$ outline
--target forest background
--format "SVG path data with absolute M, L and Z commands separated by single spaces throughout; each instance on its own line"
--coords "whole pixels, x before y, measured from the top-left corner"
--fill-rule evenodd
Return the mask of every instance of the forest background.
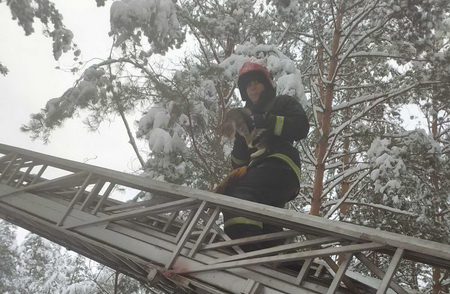
M 83 61 L 82 49 L 75 45 L 76 36 L 64 25 L 62 16 L 49 0 L 0 1 L 0 9 L 9 9 L 17 22 L 27 35 L 34 33 L 34 21 L 41 24 L 53 47 L 53 56 L 57 61 L 63 54 L 71 55 L 75 63 L 69 70 L 74 73 L 74 85 L 42 106 L 21 129 L 34 139 L 48 141 L 51 135 L 67 121 L 75 120 L 95 130 L 113 120 L 121 122 L 130 148 L 139 164 L 131 172 L 147 177 L 210 191 L 230 170 L 228 165 L 231 143 L 218 136 L 215 131 L 229 108 L 242 106 L 236 88 L 236 73 L 245 60 L 254 59 L 267 65 L 277 85 L 278 93 L 296 96 L 309 115 L 312 129 L 307 139 L 296 145 L 302 155 L 302 179 L 300 195 L 286 207 L 314 215 L 449 244 L 450 132 L 450 45 L 450 4 L 447 0 L 309 1 L 282 0 L 274 1 L 241 0 L 217 1 L 125 0 L 112 2 L 96 0 L 98 6 L 110 5 L 110 51 L 96 61 Z M 0 270 L 0 292 L 10 293 L 113 293 L 115 286 L 132 293 L 149 293 L 156 291 L 73 254 L 37 236 L 29 235 L 19 245 L 15 240 L 15 227 L 2 222 L 0 253 L 3 261 Z M 403 267 L 400 283 L 420 292 L 449 293 L 450 275 L 442 269 L 410 264 Z M 0 60 L 0 74 L 8 75 L 8 60 Z M 412 109 L 415 114 L 405 121 L 404 113 Z M 384 258 L 373 256 L 380 265 Z

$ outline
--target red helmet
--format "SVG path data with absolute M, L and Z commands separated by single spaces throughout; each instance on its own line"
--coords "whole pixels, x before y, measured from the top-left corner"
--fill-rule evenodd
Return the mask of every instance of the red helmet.
M 268 69 L 264 66 L 258 63 L 250 61 L 246 61 L 243 65 L 239 71 L 238 76 L 238 87 L 241 94 L 242 100 L 247 101 L 248 98 L 246 90 L 247 84 L 256 78 L 261 81 L 265 85 L 266 89 L 274 90 L 274 85 L 269 73 Z

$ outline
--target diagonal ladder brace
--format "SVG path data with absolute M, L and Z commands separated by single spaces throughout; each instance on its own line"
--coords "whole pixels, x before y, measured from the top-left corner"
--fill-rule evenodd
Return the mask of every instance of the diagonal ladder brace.
M 282 255 L 265 257 L 256 258 L 244 260 L 228 262 L 195 267 L 183 270 L 183 273 L 193 273 L 205 271 L 221 270 L 233 268 L 277 262 L 278 263 L 305 259 L 313 257 L 319 257 L 332 255 L 336 255 L 344 253 L 357 252 L 368 250 L 378 250 L 386 247 L 386 245 L 375 243 L 370 243 L 356 244 L 334 248 L 330 248 L 307 251 L 304 252 L 290 253 Z M 174 269 L 175 274 L 179 272 Z
M 0 194 L 0 198 L 19 194 L 25 192 L 34 192 L 41 191 L 45 189 L 51 189 L 55 187 L 63 186 L 67 184 L 78 180 L 86 177 L 89 173 L 84 171 L 80 171 L 80 172 L 73 174 L 65 176 L 60 177 L 52 180 L 49 180 L 35 184 L 27 185 L 29 186 L 24 186 L 8 193 Z
M 157 214 L 165 212 L 169 212 L 176 208 L 184 207 L 185 208 L 191 207 L 197 204 L 199 200 L 193 199 L 185 199 L 165 203 L 164 204 L 143 208 L 132 212 L 128 212 L 120 213 L 105 217 L 99 219 L 94 221 L 82 223 L 81 224 L 64 226 L 64 229 L 71 229 L 89 226 L 97 225 L 101 223 L 109 222 L 128 219 L 133 218 L 144 216 L 152 214 Z

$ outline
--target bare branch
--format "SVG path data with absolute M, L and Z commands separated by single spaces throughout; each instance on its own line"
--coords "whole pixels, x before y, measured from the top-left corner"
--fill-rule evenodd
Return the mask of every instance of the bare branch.
M 337 51 L 338 53 L 342 50 L 344 45 L 352 33 L 361 22 L 365 19 L 366 19 L 369 14 L 375 9 L 379 2 L 379 0 L 374 2 L 373 2 L 371 7 L 368 9 L 361 9 L 361 12 L 357 15 L 348 23 L 352 24 L 350 28 L 346 33 L 344 38 L 341 43 Z
M 405 59 L 415 61 L 424 62 L 428 60 L 423 59 L 411 58 L 411 56 L 404 56 L 394 55 L 387 52 L 381 52 L 377 51 L 369 52 L 364 51 L 360 51 L 348 55 L 347 58 L 372 57 L 386 58 L 401 59 Z
M 329 184 L 326 189 L 323 190 L 321 198 L 322 197 L 323 197 L 329 193 L 332 189 L 343 181 L 343 180 L 352 176 L 355 174 L 368 169 L 371 168 L 367 165 L 359 165 L 351 169 L 348 169 L 342 172 L 335 177 L 332 183 Z M 359 176 L 357 181 L 359 181 L 369 173 L 369 171 L 365 171 L 362 176 Z
M 365 206 L 387 211 L 394 213 L 401 214 L 414 217 L 418 217 L 420 215 L 411 212 L 393 208 L 391 207 L 379 204 L 367 203 L 352 201 L 345 201 L 343 204 L 359 206 Z M 324 207 L 330 206 L 335 204 L 339 201 L 330 201 L 328 202 L 323 204 Z
M 332 207 L 324 217 L 325 218 L 329 218 L 342 204 L 347 203 L 346 199 L 348 198 L 351 193 L 357 186 L 370 172 L 370 169 L 363 174 L 364 175 L 359 176 L 357 180 L 353 183 L 346 193 L 342 196 L 336 204 L 336 205 Z M 367 185 L 366 183 L 365 187 Z M 361 188 L 360 191 L 362 190 Z

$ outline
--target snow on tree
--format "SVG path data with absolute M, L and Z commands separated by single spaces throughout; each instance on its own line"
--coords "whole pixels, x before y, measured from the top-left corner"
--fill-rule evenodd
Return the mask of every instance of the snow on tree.
M 2 293 L 48 293 L 71 294 L 100 293 L 131 293 L 136 294 L 155 293 L 155 291 L 135 280 L 112 270 L 105 266 L 89 260 L 82 256 L 66 250 L 54 243 L 31 233 L 26 236 L 24 241 L 20 245 L 11 246 L 15 239 L 6 236 L 11 233 L 5 233 L 11 226 L 2 226 L 0 237 L 6 237 L 5 244 L 11 247 L 9 254 L 1 261 L 7 261 L 3 265 L 11 266 L 0 273 L 11 280 L 1 284 Z M 0 253 L 4 253 L 3 248 Z
M 312 130 L 307 140 L 297 145 L 303 157 L 301 194 L 294 203 L 299 209 L 309 213 L 440 241 L 448 242 L 449 200 L 448 196 L 449 108 L 448 95 L 450 91 L 449 2 L 445 0 L 318 1 L 221 1 L 217 2 L 181 1 L 124 0 L 114 2 L 111 8 L 111 34 L 115 41 L 111 56 L 87 69 L 73 87 L 57 98 L 50 100 L 42 112 L 34 115 L 30 123 L 23 128 L 35 138 L 47 139 L 51 131 L 76 114 L 87 115 L 85 122 L 94 129 L 102 122 L 116 116 L 121 117 L 127 129 L 131 144 L 141 162 L 144 176 L 203 189 L 211 189 L 229 170 L 227 163 L 231 144 L 216 135 L 215 131 L 228 107 L 243 106 L 235 87 L 239 66 L 249 58 L 267 65 L 277 85 L 277 92 L 297 97 L 309 114 Z M 417 105 L 429 123 L 426 129 L 407 130 L 399 114 L 408 105 Z M 142 114 L 136 120 L 136 134 L 128 122 L 128 117 L 136 113 Z M 144 141 L 148 149 L 142 156 L 135 140 L 135 136 Z M 404 280 L 416 288 L 414 280 Z
M 57 248 L 49 241 L 33 234 L 28 234 L 19 250 L 20 263 L 18 269 L 20 274 L 18 279 L 16 280 L 17 288 L 21 293 L 62 293 L 61 285 L 65 284 L 65 259 L 62 258 L 61 249 Z
M 145 54 L 150 55 L 154 53 L 164 53 L 166 50 L 174 45 L 179 46 L 183 39 L 183 35 L 180 29 L 180 25 L 176 15 L 176 8 L 173 2 L 169 0 L 124 0 L 113 2 L 110 15 L 111 27 L 111 32 L 115 37 L 116 47 L 122 44 L 127 40 L 133 40 L 133 42 L 140 43 L 142 34 L 147 37 L 150 47 L 150 51 Z
M 321 206 L 321 202 L 331 203 L 340 197 L 357 200 L 357 193 L 366 193 L 374 187 L 365 180 L 376 173 L 377 166 L 361 165 L 361 161 L 376 138 L 403 132 L 396 114 L 402 106 L 413 101 L 412 97 L 433 87 L 443 87 L 448 81 L 448 40 L 445 28 L 449 24 L 444 9 L 438 10 L 419 1 L 416 5 L 392 1 L 387 5 L 381 1 L 370 3 L 330 3 L 294 1 L 254 4 L 250 1 L 226 2 L 216 8 L 208 3 L 200 4 L 187 1 L 177 5 L 157 5 L 152 1 L 115 2 L 111 9 L 112 30 L 121 46 L 117 56 L 89 68 L 75 85 L 61 97 L 50 100 L 43 112 L 35 115 L 29 125 L 23 128 L 35 137 L 47 138 L 52 129 L 81 109 L 89 109 L 92 113 L 86 121 L 94 128 L 109 115 L 120 114 L 122 118 L 141 104 L 145 104 L 136 136 L 147 140 L 150 151 L 148 160 L 140 159 L 147 175 L 173 182 L 208 188 L 212 187 L 225 172 L 221 158 L 229 153 L 229 145 L 219 149 L 220 139 L 211 132 L 220 122 L 221 116 L 227 107 L 240 105 L 234 90 L 237 70 L 246 58 L 255 58 L 266 64 L 273 75 L 280 93 L 288 93 L 298 97 L 305 108 L 310 111 L 314 129 L 308 144 L 300 144 L 305 164 L 303 189 L 299 204 L 304 207 L 311 205 L 311 214 L 326 213 L 330 205 Z M 198 51 L 191 51 L 191 58 L 180 59 L 175 67 L 167 68 L 167 62 L 157 69 L 154 54 L 155 44 L 165 39 L 164 51 L 181 42 L 182 28 L 197 41 Z M 163 35 L 146 35 L 146 28 L 157 23 Z M 428 36 L 441 40 L 433 43 L 435 54 L 430 54 Z M 170 17 L 170 21 L 158 22 L 158 12 Z M 391 188 L 397 187 L 401 181 L 392 178 L 388 183 Z M 130 135 L 130 142 L 137 151 L 130 127 L 124 118 Z M 140 11 L 150 9 L 155 16 L 147 18 Z M 194 179 L 207 179 L 207 185 L 200 185 Z M 143 44 L 140 37 L 143 33 L 148 39 L 148 44 Z M 426 68 L 434 67 L 435 74 L 430 76 Z M 217 158 L 211 166 L 205 158 Z M 446 3 L 438 1 L 439 7 L 448 8 Z M 301 80 L 309 89 L 306 95 Z M 129 23 L 131 18 L 137 19 L 134 24 Z M 277 25 L 267 25 L 267 20 Z M 282 27 L 281 32 L 273 27 Z
M 16 265 L 18 258 L 16 251 L 16 231 L 14 226 L 6 222 L 7 221 L 0 220 L 0 261 L 1 259 L 0 268 L 0 293 L 14 293 L 15 285 L 14 280 L 17 274 L 16 269 Z
M 5 75 L 7 74 L 9 70 L 8 69 L 7 67 L 0 63 L 0 74 Z
M 323 199 L 345 195 L 349 190 L 338 192 L 339 186 L 332 190 L 326 188 L 327 183 L 333 183 L 335 178 L 341 174 L 343 169 L 347 169 L 358 162 L 358 155 L 368 149 L 371 142 L 367 141 L 365 147 L 350 143 L 361 135 L 359 128 L 366 127 L 374 133 L 383 134 L 394 122 L 395 118 L 389 117 L 402 103 L 401 98 L 407 93 L 411 93 L 416 89 L 446 82 L 444 78 L 433 79 L 425 78 L 418 81 L 410 76 L 413 72 L 397 72 L 392 75 L 393 70 L 390 65 L 393 59 L 403 66 L 411 63 L 412 56 L 410 50 L 416 46 L 416 60 L 428 65 L 431 61 L 421 57 L 424 52 L 420 47 L 421 43 L 413 44 L 410 39 L 425 37 L 426 33 L 416 31 L 405 23 L 411 22 L 415 12 L 413 8 L 406 7 L 398 13 L 395 8 L 395 1 L 391 1 L 391 7 L 382 1 L 371 3 L 355 3 L 347 1 L 335 4 L 317 2 L 317 10 L 304 10 L 308 16 L 303 21 L 303 27 L 309 27 L 311 31 L 302 33 L 302 41 L 309 46 L 302 46 L 304 54 L 311 52 L 317 59 L 303 64 L 304 68 L 309 65 L 308 80 L 314 111 L 315 137 L 311 142 L 310 162 L 315 165 L 312 190 L 311 213 L 318 214 L 322 211 L 321 204 Z M 361 181 L 357 174 L 368 176 L 365 169 L 343 178 L 351 184 Z M 368 121 L 377 122 L 372 128 Z M 292 34 L 296 28 L 291 26 Z M 353 190 L 359 187 L 355 184 Z
M 35 32 L 34 25 L 35 18 L 37 19 L 43 24 L 43 35 L 52 39 L 53 49 L 53 55 L 56 61 L 60 58 L 62 54 L 72 50 L 76 60 L 80 53 L 80 51 L 75 43 L 73 43 L 73 34 L 70 30 L 66 28 L 63 22 L 63 17 L 53 3 L 48 0 L 29 0 L 27 1 L 6 1 L 6 5 L 10 8 L 12 19 L 17 21 L 18 25 L 23 28 L 26 36 L 30 35 Z M 0 62 L 0 73 L 5 75 L 9 71 Z M 0 1 L 1 4 L 4 1 Z

